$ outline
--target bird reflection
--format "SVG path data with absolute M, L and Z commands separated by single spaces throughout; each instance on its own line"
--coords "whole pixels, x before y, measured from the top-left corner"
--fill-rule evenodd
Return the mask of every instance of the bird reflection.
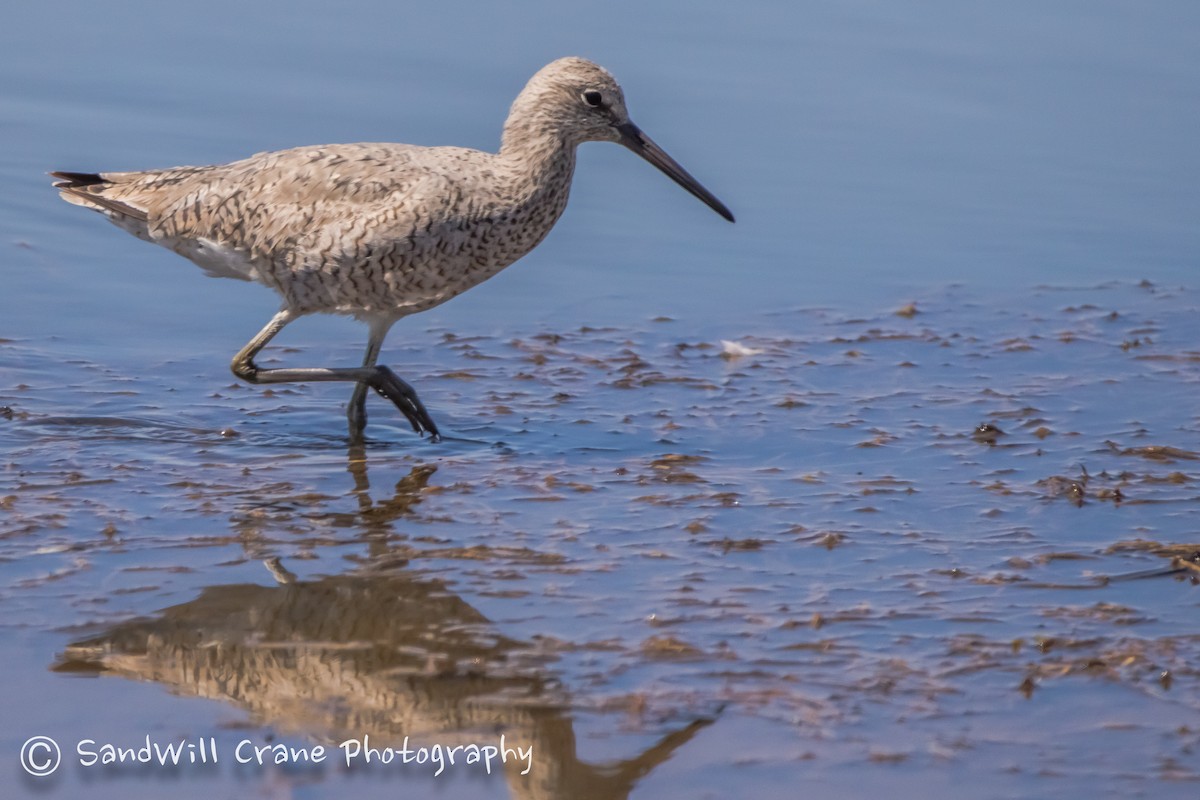
M 636 756 L 622 761 L 593 764 L 579 758 L 570 708 L 571 698 L 544 661 L 528 644 L 503 635 L 478 611 L 440 581 L 384 558 L 354 573 L 301 581 L 275 558 L 267 563 L 277 585 L 238 584 L 207 587 L 192 601 L 163 610 L 153 617 L 116 624 L 98 636 L 69 644 L 52 668 L 65 672 L 112 675 L 160 683 L 176 693 L 232 702 L 248 710 L 258 724 L 332 743 L 369 735 L 373 741 L 398 744 L 408 735 L 414 743 L 453 745 L 490 741 L 503 732 L 508 741 L 533 748 L 532 769 L 524 776 L 525 762 L 505 764 L 506 778 L 512 797 L 611 800 L 626 797 L 637 783 L 713 720 L 703 718 L 671 732 Z M 359 501 L 358 522 L 379 536 L 416 504 L 433 467 L 417 467 L 397 483 L 392 498 L 379 504 L 370 499 L 365 459 L 350 459 Z
M 355 508 L 343 510 L 337 506 L 339 498 L 312 492 L 298 492 L 291 483 L 268 483 L 237 491 L 236 504 L 231 514 L 230 525 L 233 534 L 244 543 L 249 556 L 266 559 L 273 551 L 271 544 L 279 531 L 350 531 L 368 544 L 368 556 L 374 558 L 389 555 L 389 546 L 405 536 L 396 532 L 396 522 L 414 516 L 430 480 L 437 470 L 434 464 L 418 464 L 396 482 L 389 497 L 380 501 L 373 498 L 366 448 L 351 445 L 347 453 L 346 469 L 353 485 L 347 494 Z

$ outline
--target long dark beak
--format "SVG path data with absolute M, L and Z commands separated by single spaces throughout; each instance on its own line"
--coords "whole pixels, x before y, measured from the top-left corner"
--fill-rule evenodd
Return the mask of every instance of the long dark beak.
M 734 217 L 727 207 L 703 186 L 660 147 L 648 137 L 631 121 L 615 127 L 620 134 L 620 143 L 652 164 L 693 195 L 698 198 L 728 221 L 735 222 Z

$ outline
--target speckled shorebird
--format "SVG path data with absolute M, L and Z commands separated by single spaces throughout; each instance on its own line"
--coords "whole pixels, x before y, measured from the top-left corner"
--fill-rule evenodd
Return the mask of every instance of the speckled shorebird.
M 377 362 L 386 333 L 398 319 L 437 306 L 490 277 L 522 257 L 543 240 L 566 207 L 578 145 L 587 141 L 617 141 L 650 162 L 732 223 L 732 212 L 631 122 L 621 88 L 609 72 L 588 60 L 573 57 L 557 60 L 537 72 L 512 104 L 497 155 L 464 148 L 371 143 L 312 146 L 264 153 L 224 165 L 103 173 L 52 172 L 64 200 L 102 212 L 115 224 L 142 239 L 164 246 L 200 265 L 209 275 L 258 281 L 283 295 L 282 309 L 232 360 L 233 374 L 256 385 L 305 380 L 356 382 L 347 410 L 351 439 L 360 440 L 366 420 L 365 401 L 368 386 L 394 403 L 417 431 L 438 438 L 438 429 L 411 386 Z M 369 324 L 369 340 L 361 368 L 259 368 L 253 359 L 289 322 L 313 312 L 351 314 Z

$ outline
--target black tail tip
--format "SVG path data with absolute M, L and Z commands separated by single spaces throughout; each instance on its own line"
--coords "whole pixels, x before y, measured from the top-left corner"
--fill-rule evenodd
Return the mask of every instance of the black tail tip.
M 94 173 L 86 173 L 63 171 L 53 171 L 48 173 L 53 177 L 60 179 L 60 183 L 54 185 L 66 188 L 72 188 L 102 184 L 108 182 L 100 174 Z

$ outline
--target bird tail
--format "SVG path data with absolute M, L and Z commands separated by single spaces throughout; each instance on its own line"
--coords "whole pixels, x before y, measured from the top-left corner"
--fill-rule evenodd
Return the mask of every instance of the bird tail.
M 132 204 L 128 199 L 106 196 L 105 191 L 119 185 L 104 173 L 87 173 L 63 171 L 52 171 L 49 175 L 59 179 L 52 185 L 59 190 L 63 199 L 71 203 L 108 213 L 116 218 L 129 218 L 141 222 L 147 221 L 148 217 L 146 209 Z
M 86 173 L 63 171 L 51 171 L 50 176 L 61 179 L 53 184 L 57 188 L 77 188 L 87 186 L 92 186 L 110 182 L 98 173 Z

